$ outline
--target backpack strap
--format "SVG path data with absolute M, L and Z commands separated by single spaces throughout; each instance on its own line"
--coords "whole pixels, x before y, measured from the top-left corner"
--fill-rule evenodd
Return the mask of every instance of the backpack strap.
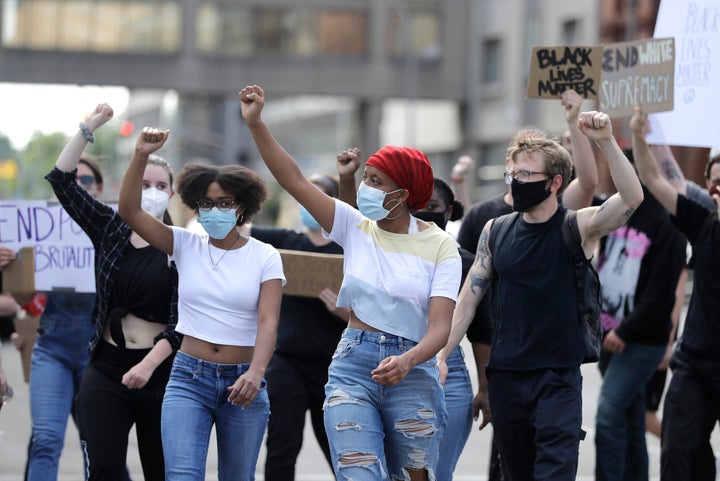
M 512 222 L 518 214 L 518 212 L 513 212 L 493 219 L 490 230 L 488 241 L 488 247 L 491 253 L 493 253 L 495 242 L 502 243 Z
M 573 256 L 576 266 L 581 266 L 587 261 L 581 245 L 581 238 L 576 217 L 576 211 L 567 209 L 562 227 L 562 233 L 563 239 Z

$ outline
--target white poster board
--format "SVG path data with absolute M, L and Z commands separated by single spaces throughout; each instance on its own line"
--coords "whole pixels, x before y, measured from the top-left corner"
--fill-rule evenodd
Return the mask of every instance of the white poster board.
M 675 87 L 674 110 L 650 115 L 651 131 L 648 137 L 648 142 L 657 144 L 700 147 L 710 147 L 719 143 L 717 123 L 714 118 L 720 109 L 720 48 L 720 0 L 663 0 L 660 5 L 654 34 L 654 38 L 674 37 L 676 50 L 675 62 Z
M 57 202 L 16 200 L 18 201 L 0 201 L 0 245 L 17 250 L 23 247 L 33 247 L 35 262 L 35 290 L 51 291 L 56 290 L 72 290 L 78 292 L 95 292 L 94 259 L 94 248 L 88 237 L 77 224 Z

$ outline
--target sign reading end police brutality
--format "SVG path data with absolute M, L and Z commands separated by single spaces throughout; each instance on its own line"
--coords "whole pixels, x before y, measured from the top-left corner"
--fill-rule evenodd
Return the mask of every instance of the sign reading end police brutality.
M 597 98 L 599 81 L 601 77 L 601 66 L 603 50 L 601 46 L 564 46 L 560 47 L 533 47 L 529 76 L 526 94 L 526 98 L 551 99 L 558 99 L 565 90 L 574 90 L 584 98 L 592 99 Z
M 623 117 L 633 115 L 635 105 L 640 105 L 645 113 L 673 110 L 674 96 L 675 45 L 673 38 L 663 38 L 611 44 L 605 46 L 602 65 L 602 76 L 599 100 L 599 109 L 612 117 Z
M 77 224 L 57 202 L 39 201 L 1 201 L 0 206 L 0 245 L 17 251 L 22 247 L 34 247 L 35 273 L 35 289 L 44 291 L 61 290 L 72 290 L 78 292 L 95 292 L 94 261 L 94 248 L 88 237 Z

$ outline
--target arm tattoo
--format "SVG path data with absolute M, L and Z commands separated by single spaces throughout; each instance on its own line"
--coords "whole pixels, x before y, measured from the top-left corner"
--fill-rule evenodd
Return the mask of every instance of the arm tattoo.
M 476 296 L 480 296 L 486 291 L 489 281 L 485 276 L 478 274 L 473 273 L 471 277 L 470 286 L 472 293 Z
M 678 180 L 682 179 L 677 167 L 677 164 L 673 161 L 669 159 L 663 159 L 660 163 L 663 173 L 664 177 L 668 180 Z
M 634 208 L 628 207 L 624 213 L 625 221 L 623 224 L 632 216 L 636 209 Z

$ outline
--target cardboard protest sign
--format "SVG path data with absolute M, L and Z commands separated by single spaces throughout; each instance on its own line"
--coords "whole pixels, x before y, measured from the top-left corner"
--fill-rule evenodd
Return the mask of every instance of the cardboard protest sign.
M 674 37 L 676 50 L 675 60 L 674 109 L 669 112 L 655 113 L 649 117 L 651 129 L 647 137 L 648 142 L 657 144 L 699 147 L 712 147 L 720 144 L 715 116 L 720 109 L 720 19 L 720 0 L 663 0 L 660 4 L 654 34 L 655 38 Z
M 533 47 L 530 69 L 526 94 L 526 98 L 549 99 L 558 99 L 565 90 L 573 89 L 582 97 L 590 99 L 597 98 L 600 79 L 603 50 L 602 46 L 562 46 L 558 47 Z
M 599 100 L 599 109 L 612 117 L 618 118 L 632 115 L 636 105 L 640 105 L 646 113 L 672 110 L 674 105 L 675 42 L 673 38 L 663 38 L 608 44 L 604 48 Z
M 322 289 L 329 288 L 337 293 L 341 286 L 343 275 L 343 256 L 338 254 L 325 254 L 279 249 L 282 261 L 284 273 L 287 281 L 283 290 L 284 294 L 316 298 Z
M 15 324 L 16 332 L 24 338 L 24 344 L 19 353 L 21 358 L 23 378 L 26 383 L 29 383 L 31 367 L 31 358 L 37 336 L 37 330 L 39 326 L 39 317 L 28 315 L 25 318 L 20 320 L 16 319 Z
M 34 259 L 34 251 L 32 247 L 23 247 L 16 253 L 16 258 L 1 271 L 3 290 L 15 293 L 30 293 L 35 292 Z
M 94 261 L 94 248 L 86 234 L 57 202 L 16 200 L 0 202 L 0 245 L 17 250 L 23 247 L 30 247 L 34 249 L 35 279 L 35 289 L 43 291 L 66 290 L 81 292 L 95 292 Z

